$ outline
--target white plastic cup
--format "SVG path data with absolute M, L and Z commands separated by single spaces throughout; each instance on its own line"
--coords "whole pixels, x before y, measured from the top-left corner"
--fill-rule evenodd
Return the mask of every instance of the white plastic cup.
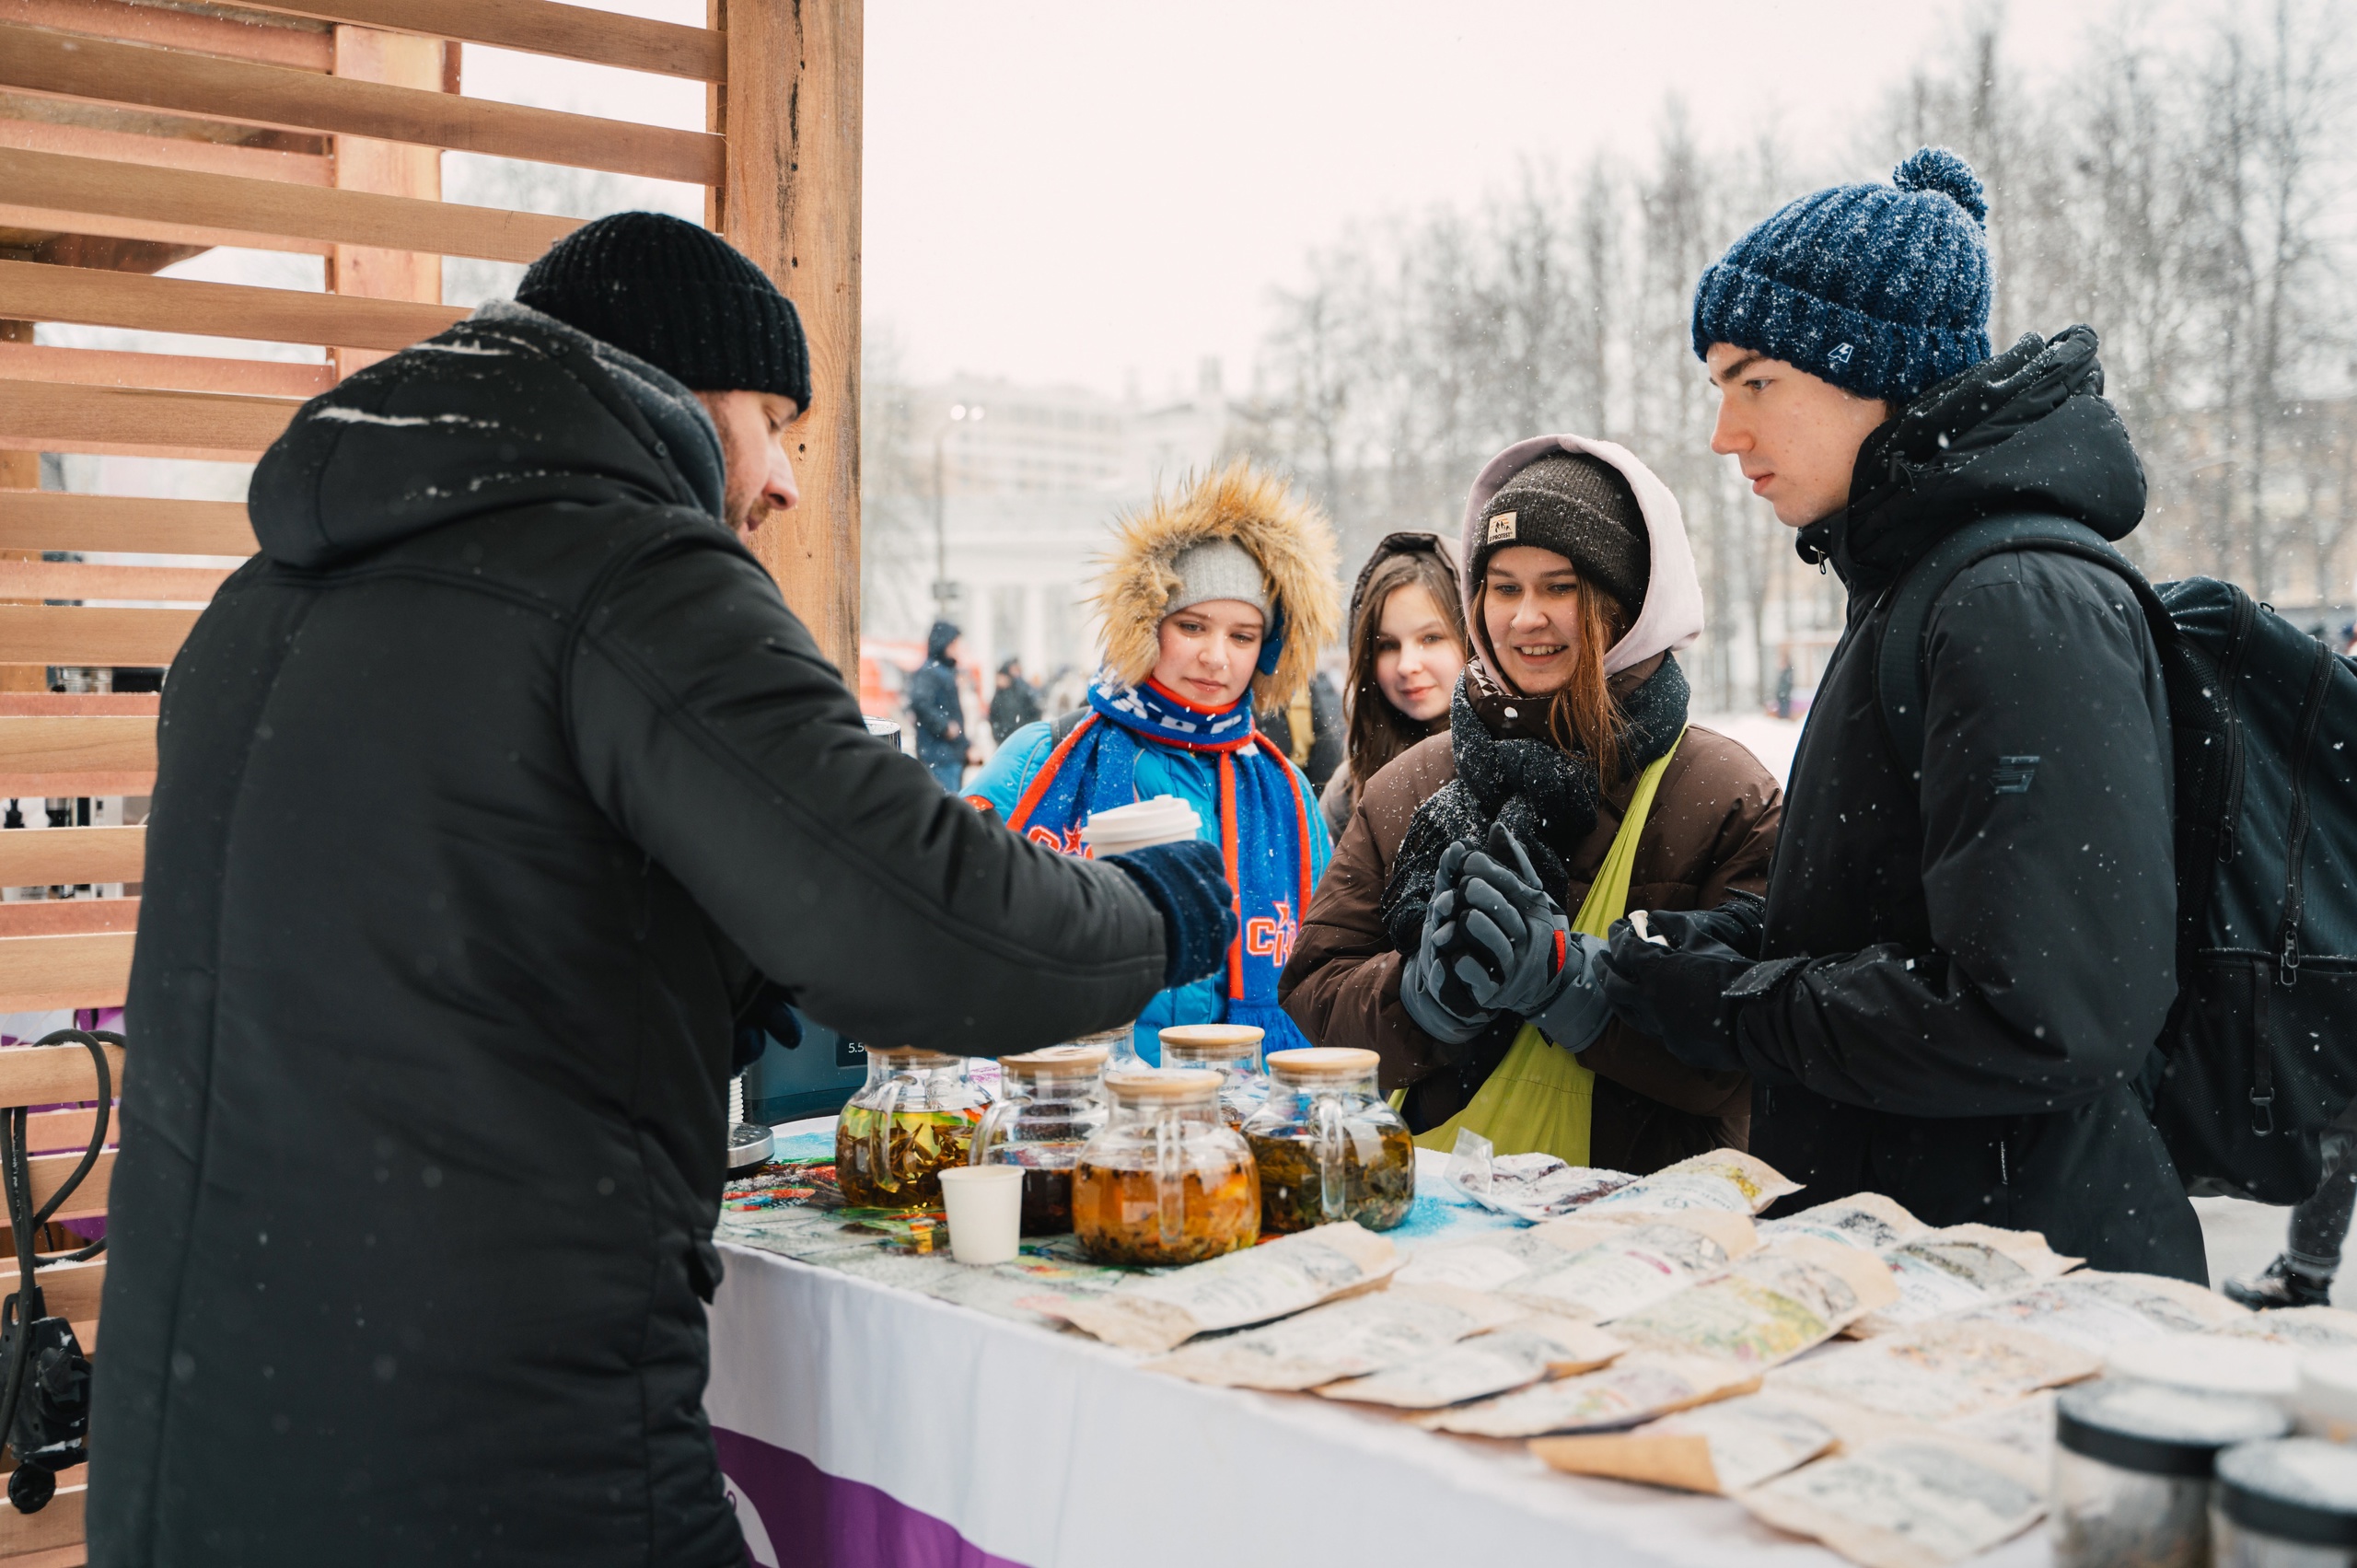
M 1082 830 L 1082 838 L 1092 858 L 1101 858 L 1162 843 L 1183 842 L 1199 837 L 1202 821 L 1191 806 L 1178 797 L 1166 795 L 1091 814 Z
M 939 1171 L 954 1259 L 960 1264 L 987 1265 L 1012 1261 L 1018 1254 L 1024 1168 L 1014 1165 L 951 1167 Z

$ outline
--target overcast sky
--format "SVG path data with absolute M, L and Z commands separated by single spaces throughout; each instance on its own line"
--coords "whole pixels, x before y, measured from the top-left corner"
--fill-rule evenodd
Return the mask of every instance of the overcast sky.
M 865 316 L 899 342 L 905 373 L 923 380 L 958 370 L 1121 390 L 1132 375 L 1150 396 L 1219 354 L 1232 388 L 1246 384 L 1274 288 L 1297 281 L 1306 251 L 1335 240 L 1350 222 L 1465 202 L 1512 184 L 1526 158 L 1578 168 L 1599 148 L 1643 159 L 1675 92 L 1707 145 L 1734 146 L 1773 126 L 1805 164 L 1845 179 L 1878 172 L 1848 165 L 1852 129 L 1911 68 L 1956 43 L 1965 6 L 1870 0 L 1192 0 L 1155 5 L 1141 0 L 869 0 L 866 11 Z M 701 126 L 700 87 L 470 48 L 468 89 L 518 100 Z M 2111 0 L 2038 0 L 2006 12 L 2010 53 L 2042 69 L 2068 62 L 2089 27 L 2127 15 L 2178 16 L 2164 0 L 2123 9 Z M 701 22 L 702 0 L 607 0 L 610 7 Z M 692 192 L 664 203 L 692 213 Z

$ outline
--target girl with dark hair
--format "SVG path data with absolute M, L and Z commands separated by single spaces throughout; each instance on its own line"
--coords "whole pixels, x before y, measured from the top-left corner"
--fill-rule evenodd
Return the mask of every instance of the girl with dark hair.
M 1455 691 L 1449 729 L 1417 742 L 1365 783 L 1280 984 L 1285 1009 L 1318 1044 L 1372 1048 L 1419 1142 L 1446 1149 L 1461 1129 L 1490 1136 L 1499 1154 L 1544 1151 L 1575 1163 L 1642 1173 L 1748 1134 L 1749 1083 L 1741 1074 L 1694 1070 L 1608 1012 L 1586 959 L 1626 910 L 1702 910 L 1763 889 L 1781 811 L 1781 791 L 1741 745 L 1688 722 L 1689 688 L 1675 656 L 1702 631 L 1701 592 L 1676 499 L 1633 455 L 1610 443 L 1563 435 L 1522 441 L 1492 459 L 1473 484 L 1464 523 L 1465 617 L 1472 655 Z
M 1360 784 L 1415 743 L 1447 728 L 1450 703 L 1469 652 L 1457 575 L 1439 535 L 1401 531 L 1382 539 L 1359 575 L 1350 605 L 1346 760 L 1323 787 L 1320 803 L 1330 834 L 1339 839 L 1356 803 Z

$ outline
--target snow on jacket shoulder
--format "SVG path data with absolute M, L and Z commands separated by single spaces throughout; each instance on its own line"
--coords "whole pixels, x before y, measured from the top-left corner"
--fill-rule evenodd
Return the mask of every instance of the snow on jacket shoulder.
M 1178 796 L 1193 807 L 1202 824 L 1198 837 L 1215 845 L 1219 843 L 1218 777 L 1215 761 L 1210 756 L 1148 743 L 1141 746 L 1134 774 L 1135 791 L 1140 799 L 1164 795 Z M 1009 820 L 1023 794 L 1042 769 L 1057 743 L 1052 724 L 1043 721 L 1028 725 L 1011 734 L 966 788 L 965 797 L 989 805 L 1000 823 Z M 1138 1017 L 1135 1038 L 1141 1053 L 1150 1062 L 1159 1062 L 1158 1029 L 1174 1025 L 1222 1021 L 1227 1016 L 1224 975 L 1157 993 Z M 1333 852 L 1323 817 L 1314 807 L 1308 813 L 1313 881 L 1323 877 Z M 1299 768 L 1291 769 L 1306 799 L 1314 795 Z
M 195 625 L 166 683 L 131 1022 L 96 1423 L 106 1433 L 89 1507 L 91 1562 L 412 1564 L 487 1540 L 511 1564 L 722 1566 L 745 1560 L 702 1411 L 732 1020 L 765 975 L 821 1020 L 858 1037 L 984 1054 L 1028 1049 L 1132 1015 L 1161 981 L 1160 916 L 1119 871 L 1063 860 L 987 827 L 865 726 L 856 703 L 760 565 L 721 525 L 718 442 L 684 388 L 555 321 L 506 306 L 361 372 L 305 407 L 255 474 L 250 508 L 263 552 L 232 577 Z

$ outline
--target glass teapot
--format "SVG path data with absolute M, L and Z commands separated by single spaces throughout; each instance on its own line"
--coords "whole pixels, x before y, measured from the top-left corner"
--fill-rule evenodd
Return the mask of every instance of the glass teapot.
M 1260 1045 L 1264 1031 L 1254 1025 L 1197 1024 L 1167 1027 L 1158 1031 L 1164 1065 L 1174 1068 L 1203 1068 L 1218 1072 L 1224 1076 L 1219 1097 L 1222 1114 L 1229 1125 L 1239 1129 L 1266 1098 L 1267 1084 L 1260 1063 Z
M 974 1135 L 970 1158 L 974 1165 L 1008 1164 L 1024 1168 L 1020 1233 L 1032 1236 L 1060 1234 L 1072 1230 L 1072 1168 L 1083 1145 L 1109 1119 L 1100 1078 L 1109 1054 L 1103 1046 L 1074 1044 L 1000 1058 L 1003 1097 L 986 1111 Z
M 1407 1126 L 1378 1093 L 1376 1052 L 1358 1049 L 1315 1048 L 1277 1051 L 1268 1056 L 1269 1087 L 1266 1101 L 1242 1129 L 1257 1166 L 1262 1203 L 1261 1228 L 1281 1235 L 1350 1218 L 1373 1230 L 1389 1229 L 1407 1217 L 1415 1191 L 1415 1150 Z
M 836 1140 L 836 1177 L 848 1206 L 907 1210 L 938 1207 L 941 1202 L 939 1169 L 968 1163 L 974 1132 L 991 1101 L 987 1089 L 970 1079 L 969 1059 L 911 1048 L 870 1047 L 867 1081 L 839 1114 Z
M 1260 1233 L 1260 1203 L 1253 1161 L 1242 1137 L 1223 1120 L 1219 1108 L 1220 1074 L 1206 1070 L 1149 1069 L 1106 1075 L 1111 1105 L 1109 1121 L 1083 1147 L 1073 1173 L 1073 1226 L 1085 1252 L 1097 1261 L 1138 1265 L 1177 1265 L 1196 1262 L 1254 1244 Z

